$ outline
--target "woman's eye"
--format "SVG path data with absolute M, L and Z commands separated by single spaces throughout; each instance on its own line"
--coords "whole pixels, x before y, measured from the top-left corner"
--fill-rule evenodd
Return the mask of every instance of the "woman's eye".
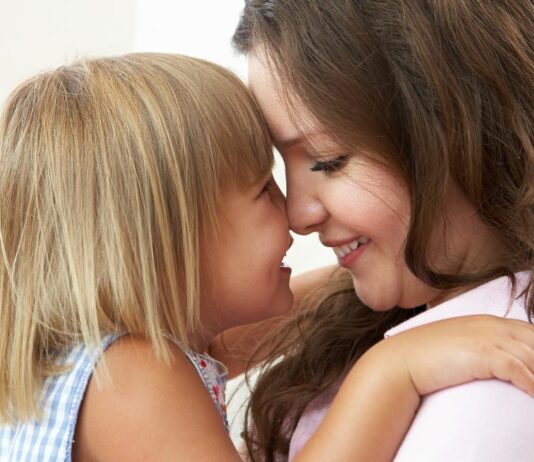
M 345 164 L 348 156 L 346 155 L 341 155 L 336 158 L 332 160 L 324 161 L 316 161 L 314 165 L 309 169 L 313 172 L 320 172 L 329 173 L 334 172 L 342 168 Z

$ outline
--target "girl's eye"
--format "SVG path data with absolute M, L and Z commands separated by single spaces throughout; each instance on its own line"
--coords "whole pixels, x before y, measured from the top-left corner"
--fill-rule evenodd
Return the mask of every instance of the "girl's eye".
M 271 178 L 265 183 L 260 193 L 259 197 L 263 197 L 266 193 L 267 195 L 268 193 L 269 197 L 276 188 L 275 184 L 273 179 Z
M 341 155 L 336 158 L 332 160 L 324 161 L 316 161 L 314 165 L 309 169 L 313 172 L 318 172 L 331 173 L 336 171 L 342 168 L 345 164 L 348 156 L 346 155 Z
M 264 192 L 269 192 L 272 188 L 272 180 L 270 180 L 266 182 L 262 190 L 262 194 Z

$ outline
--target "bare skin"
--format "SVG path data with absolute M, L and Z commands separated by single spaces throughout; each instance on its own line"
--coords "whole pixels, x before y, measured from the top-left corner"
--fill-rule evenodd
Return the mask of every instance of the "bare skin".
M 250 355 L 267 336 L 290 317 L 294 316 L 305 296 L 328 280 L 336 267 L 328 266 L 310 271 L 292 278 L 290 282 L 290 288 L 294 295 L 292 310 L 287 315 L 274 317 L 257 323 L 239 326 L 225 331 L 212 341 L 209 348 L 210 355 L 227 366 L 229 373 L 229 378 L 233 378 L 245 372 L 246 367 L 255 365 L 250 363 Z M 260 363 L 263 358 L 260 351 L 253 360 Z
M 488 316 L 473 316 L 468 320 L 458 317 L 410 330 L 379 343 L 365 354 L 349 373 L 321 427 L 298 457 L 299 462 L 333 460 L 370 461 L 387 461 L 392 459 L 419 405 L 420 396 L 443 388 L 472 380 L 497 377 L 511 382 L 534 397 L 534 327 L 519 321 L 508 321 Z M 77 462 L 132 461 L 169 461 L 228 462 L 241 460 L 196 371 L 178 348 L 174 348 L 172 365 L 165 365 L 155 356 L 150 343 L 138 337 L 124 337 L 111 346 L 104 356 L 112 382 L 106 381 L 100 365 L 91 379 L 83 403 L 76 430 L 73 460 Z M 441 366 L 450 363 L 450 357 L 455 357 L 455 368 Z

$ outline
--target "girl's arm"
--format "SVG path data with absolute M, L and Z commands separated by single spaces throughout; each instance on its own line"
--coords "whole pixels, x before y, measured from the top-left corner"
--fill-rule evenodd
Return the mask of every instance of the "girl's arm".
M 480 378 L 496 377 L 508 380 L 534 396 L 534 352 L 534 329 L 525 323 L 478 316 L 442 321 L 410 330 L 379 343 L 365 354 L 351 370 L 324 422 L 297 458 L 297 462 L 340 461 L 360 462 L 391 460 L 408 428 L 419 403 L 419 395 L 429 393 L 440 388 Z M 156 462 L 189 460 L 197 462 L 229 462 L 241 460 L 203 384 L 193 367 L 178 348 L 173 347 L 173 363 L 169 367 L 156 358 L 149 342 L 139 338 L 124 337 L 111 346 L 104 356 L 111 383 L 102 372 L 99 364 L 89 383 L 76 428 L 73 460 L 77 462 L 138 461 L 151 460 Z
M 181 350 L 174 345 L 170 345 L 173 356 L 172 365 L 167 365 L 157 358 L 150 343 L 142 338 L 125 336 L 115 342 L 104 354 L 106 372 L 100 360 L 89 382 L 78 418 L 73 447 L 73 462 L 108 462 L 121 461 L 136 462 L 149 461 L 160 462 L 183 461 L 206 462 L 239 462 L 241 458 L 232 444 L 222 420 L 197 372 Z
M 490 316 L 471 316 L 440 321 L 409 330 L 380 342 L 363 355 L 349 373 L 322 424 L 293 462 L 330 461 L 392 461 L 408 429 L 420 403 L 420 397 L 450 386 L 481 379 L 499 378 L 511 382 L 517 387 L 534 397 L 534 327 L 522 321 L 506 320 Z
M 224 332 L 215 338 L 209 346 L 209 354 L 214 358 L 224 363 L 228 369 L 230 379 L 244 372 L 249 364 L 251 352 L 256 351 L 257 347 L 269 334 L 273 332 L 291 316 L 293 316 L 300 306 L 302 301 L 310 292 L 319 287 L 330 278 L 336 267 L 332 266 L 310 271 L 292 278 L 290 284 L 294 297 L 291 311 L 284 316 L 278 316 L 253 324 L 235 327 Z M 262 362 L 261 351 L 255 358 L 257 362 Z

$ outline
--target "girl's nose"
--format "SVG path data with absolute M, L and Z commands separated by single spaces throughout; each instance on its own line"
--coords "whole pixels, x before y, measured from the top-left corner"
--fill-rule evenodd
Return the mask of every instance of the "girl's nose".
M 288 214 L 287 213 L 286 206 L 286 198 L 282 192 L 276 181 L 273 178 L 272 183 L 273 183 L 271 193 L 271 198 L 273 202 L 284 215 Z

